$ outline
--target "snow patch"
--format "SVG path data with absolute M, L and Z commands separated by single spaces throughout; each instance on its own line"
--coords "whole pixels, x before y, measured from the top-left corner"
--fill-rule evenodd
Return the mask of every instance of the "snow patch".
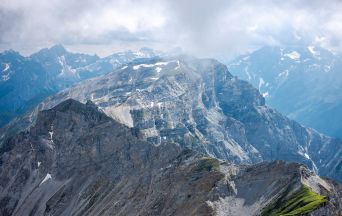
M 245 71 L 245 72 L 247 76 L 249 81 L 251 81 L 252 78 L 248 70 L 247 71 L 247 67 Z
M 57 76 L 72 76 L 76 75 L 76 70 L 71 68 L 72 67 L 67 64 L 64 56 L 59 56 L 58 59 L 58 61 L 61 67 L 61 71 L 59 75 Z
M 53 144 L 54 141 L 53 140 L 54 131 L 53 130 L 53 125 L 51 125 L 51 131 L 49 131 L 50 139 L 50 140 Z
M 5 75 L 2 75 L 2 80 L 5 81 L 9 80 L 10 78 L 9 74 Z
M 120 69 L 122 70 L 126 69 L 128 66 L 126 66 L 128 65 L 124 66 Z
M 8 63 L 4 63 L 5 65 L 5 67 L 2 72 L 7 72 L 5 71 L 9 70 L 10 67 Z
M 259 92 L 262 86 L 263 84 L 264 86 L 265 82 L 263 78 L 261 76 L 259 79 Z
M 140 51 L 136 52 L 134 54 L 139 57 L 145 57 L 145 53 L 144 53 Z
M 51 179 L 52 179 L 52 178 L 51 174 L 47 173 L 45 177 L 42 181 L 39 186 L 43 184 L 45 182 Z
M 153 67 L 156 65 L 150 64 L 140 64 L 138 65 L 133 66 L 133 69 L 136 70 L 140 69 L 140 67 L 146 67 L 144 68 Z
M 169 62 L 159 62 L 155 63 L 156 66 L 160 66 L 169 64 Z
M 41 163 L 39 160 L 37 164 L 38 166 L 39 168 L 41 164 Z
M 156 67 L 156 69 L 155 69 L 157 73 L 160 73 L 162 69 L 161 67 Z
M 10 79 L 10 71 L 7 71 L 11 68 L 10 67 L 9 63 L 4 63 L 5 67 L 2 71 L 2 75 L 1 76 L 3 81 L 6 81 Z
M 269 97 L 269 92 L 265 92 L 261 95 L 265 98 Z
M 283 55 L 290 58 L 291 59 L 295 60 L 299 60 L 300 58 L 300 54 L 298 52 L 294 51 L 286 54 Z
M 289 70 L 285 69 L 287 70 L 285 70 L 282 72 L 278 74 L 278 78 L 279 77 L 286 79 L 287 78 L 289 74 Z
M 137 70 L 141 68 L 142 67 L 146 68 L 150 68 L 152 67 L 166 65 L 170 63 L 168 62 L 158 62 L 154 64 L 144 64 L 134 65 L 133 68 L 135 70 Z
M 175 67 L 175 71 L 176 70 L 180 69 L 180 63 L 178 59 L 177 61 L 177 66 Z
M 299 151 L 298 150 L 298 154 L 302 155 L 303 156 L 307 159 L 311 161 L 312 163 L 312 167 L 313 165 L 312 169 L 317 175 L 318 171 L 318 168 L 315 163 L 310 157 L 306 150 L 305 150 L 301 147 Z
M 53 143 L 53 136 L 54 132 L 53 131 L 49 131 L 50 139 Z

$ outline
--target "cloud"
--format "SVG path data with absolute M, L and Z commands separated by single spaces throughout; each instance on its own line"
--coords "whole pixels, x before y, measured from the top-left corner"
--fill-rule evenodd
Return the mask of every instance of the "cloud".
M 163 24 L 164 17 L 162 16 L 160 7 L 151 1 L 144 1 L 142 4 L 137 1 L 110 1 L 100 0 L 96 1 L 72 0 L 65 1 L 53 0 L 3 0 L 0 7 L 0 26 L 2 34 L 0 34 L 0 46 L 4 47 L 12 47 L 16 49 L 29 49 L 37 47 L 42 47 L 56 43 L 62 43 L 69 46 L 84 44 L 84 45 L 105 44 L 109 46 L 117 44 L 140 43 L 143 41 L 153 41 L 153 32 L 158 30 Z
M 173 24 L 174 28 L 172 31 L 177 32 L 181 35 L 179 43 L 186 48 L 202 55 L 209 54 L 209 55 L 216 54 L 235 53 L 265 45 L 279 45 L 314 44 L 321 45 L 331 49 L 341 50 L 342 48 L 339 43 L 342 30 L 340 27 L 342 23 L 342 18 L 339 12 L 342 8 L 341 1 L 329 1 L 329 4 L 323 4 L 319 1 L 238 1 L 200 1 L 190 0 L 183 4 L 179 1 L 171 3 L 172 13 L 176 18 Z M 325 38 L 325 41 L 317 41 L 316 38 Z
M 250 50 L 265 45 L 281 45 L 316 44 L 338 51 L 342 51 L 342 16 L 340 12 L 342 8 L 342 3 L 338 0 L 323 2 L 317 0 L 289 1 L 272 1 L 216 0 L 207 1 L 203 0 L 163 0 L 159 1 L 145 0 L 119 0 L 115 1 L 103 0 L 64 0 L 2 0 L 0 7 L 0 50 L 11 48 L 27 53 L 57 43 L 65 44 L 69 48 L 75 49 L 85 52 L 94 52 L 105 55 L 117 50 L 130 48 L 135 49 L 141 46 L 150 46 L 161 49 L 168 49 L 174 47 L 181 47 L 188 52 L 203 56 L 232 55 Z

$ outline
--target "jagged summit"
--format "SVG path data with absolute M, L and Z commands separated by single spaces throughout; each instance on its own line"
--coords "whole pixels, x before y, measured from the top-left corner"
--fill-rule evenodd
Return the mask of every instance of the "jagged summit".
M 90 101 L 89 101 L 85 104 L 83 104 L 76 100 L 72 99 L 68 99 L 54 107 L 48 110 L 44 110 L 38 113 L 36 124 L 39 125 L 54 124 L 51 122 L 46 122 L 49 121 L 53 121 L 53 119 L 59 118 L 59 116 L 63 114 L 63 115 L 74 116 L 72 115 L 82 116 L 82 119 L 86 120 L 90 120 L 97 123 L 108 121 L 109 119 L 102 111 L 98 110 L 98 108 L 95 104 Z
M 43 55 L 49 55 L 47 54 L 51 55 L 60 56 L 66 54 L 68 52 L 62 44 L 56 44 L 49 48 L 44 48 L 37 52 L 37 53 L 32 55 L 32 56 Z
M 55 44 L 57 45 L 53 45 L 53 46 L 49 48 L 49 50 L 62 53 L 68 52 L 67 51 L 63 45 L 61 44 Z
M 152 49 L 148 47 L 143 47 L 139 49 L 139 53 L 140 52 L 151 55 L 152 54 L 153 55 L 155 51 Z
M 97 110 L 97 108 L 95 104 L 89 100 L 88 100 L 86 104 L 83 104 L 75 99 L 69 98 L 51 109 L 53 111 L 61 111 L 59 112 L 67 111 L 82 112 L 86 110 L 92 109 Z
M 20 64 L 22 62 L 28 60 L 18 52 L 14 50 L 10 49 L 11 50 L 6 50 L 0 53 L 0 64 Z M 0 70 L 0 73 L 4 71 L 2 70 Z
M 9 55 L 16 56 L 20 56 L 22 55 L 18 52 L 12 49 L 8 49 L 10 50 L 6 50 L 0 53 L 0 55 Z

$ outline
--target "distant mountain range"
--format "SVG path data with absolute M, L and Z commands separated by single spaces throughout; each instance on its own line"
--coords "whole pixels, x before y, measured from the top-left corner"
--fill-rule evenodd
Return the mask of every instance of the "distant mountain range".
M 298 47 L 283 48 L 277 47 L 265 47 L 246 55 L 241 56 L 228 63 L 228 67 L 232 73 L 240 78 L 249 82 L 262 93 L 266 100 L 267 104 L 285 114 L 289 117 L 298 121 L 306 126 L 311 127 L 330 136 L 342 138 L 342 56 L 331 52 L 323 48 L 311 46 L 300 46 Z
M 121 65 L 129 62 L 137 58 L 150 58 L 156 55 L 155 52 L 148 48 L 143 48 L 136 52 L 129 51 L 114 54 L 104 58 L 100 58 L 95 55 L 91 55 L 68 52 L 62 45 L 56 45 L 50 48 L 46 48 L 28 57 L 21 56 L 18 52 L 12 51 L 6 51 L 0 54 L 0 127 L 4 125 L 15 117 L 24 113 L 31 108 L 38 104 L 41 100 L 47 96 L 57 92 L 85 79 L 105 74 L 112 71 Z

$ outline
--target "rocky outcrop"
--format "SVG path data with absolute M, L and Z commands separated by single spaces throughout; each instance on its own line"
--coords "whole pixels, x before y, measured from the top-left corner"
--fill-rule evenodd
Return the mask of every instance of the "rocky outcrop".
M 304 185 L 316 193 L 326 197 L 324 202 L 312 209 L 311 213 L 335 215 L 341 214 L 341 187 L 329 181 L 323 180 L 301 165 L 282 162 L 263 163 L 254 165 L 237 166 L 187 150 L 182 150 L 177 143 L 162 142 L 157 146 L 141 140 L 138 131 L 120 124 L 104 114 L 91 102 L 83 104 L 73 100 L 67 100 L 51 109 L 39 112 L 35 124 L 29 131 L 20 133 L 8 139 L 2 146 L 0 153 L 0 215 L 258 215 L 280 198 L 289 197 Z

